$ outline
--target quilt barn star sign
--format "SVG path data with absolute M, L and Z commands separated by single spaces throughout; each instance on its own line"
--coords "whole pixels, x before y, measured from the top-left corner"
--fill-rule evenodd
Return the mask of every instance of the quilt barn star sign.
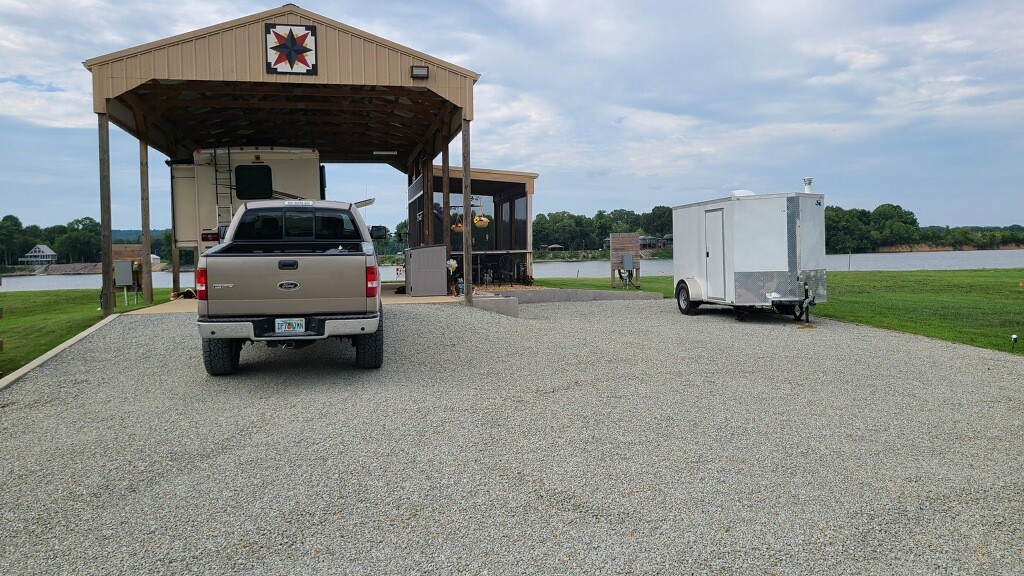
M 266 73 L 271 74 L 294 74 L 317 75 L 316 42 L 316 26 L 306 26 L 282 24 L 266 24 Z

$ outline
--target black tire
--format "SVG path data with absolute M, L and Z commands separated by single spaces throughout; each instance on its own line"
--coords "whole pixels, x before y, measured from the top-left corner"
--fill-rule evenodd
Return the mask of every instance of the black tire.
M 685 284 L 680 284 L 676 294 L 677 305 L 681 313 L 687 315 L 696 315 L 699 304 L 692 301 L 689 295 L 688 289 Z
M 202 338 L 202 345 L 204 365 L 207 372 L 211 375 L 216 376 L 233 374 L 238 367 L 241 345 L 239 341 L 231 339 L 218 339 Z
M 354 341 L 356 354 L 355 363 L 356 367 L 366 369 L 380 369 L 383 363 L 384 324 L 382 308 L 379 312 L 379 321 L 377 330 L 373 333 L 353 337 Z

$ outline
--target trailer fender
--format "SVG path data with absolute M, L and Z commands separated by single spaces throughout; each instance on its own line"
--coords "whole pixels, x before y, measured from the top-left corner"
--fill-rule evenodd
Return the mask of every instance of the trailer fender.
M 699 282 L 694 278 L 687 278 L 679 282 L 680 285 L 684 283 L 686 284 L 691 301 L 696 302 L 703 302 L 703 293 Z M 676 292 L 678 292 L 679 286 L 678 284 L 676 287 Z

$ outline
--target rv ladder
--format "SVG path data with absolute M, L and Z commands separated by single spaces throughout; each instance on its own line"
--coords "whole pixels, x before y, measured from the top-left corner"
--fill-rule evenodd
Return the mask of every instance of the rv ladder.
M 231 162 L 231 150 L 229 146 L 224 153 L 215 148 L 212 154 L 214 173 L 214 181 L 216 200 L 216 219 L 218 227 L 230 225 L 233 214 L 233 174 Z

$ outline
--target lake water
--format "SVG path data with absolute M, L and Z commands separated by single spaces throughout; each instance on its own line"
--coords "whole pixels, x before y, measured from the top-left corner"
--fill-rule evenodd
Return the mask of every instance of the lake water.
M 825 256 L 828 271 L 981 269 L 988 268 L 1024 268 L 1024 250 L 989 250 L 981 251 L 915 252 L 905 253 L 878 253 Z M 63 289 L 98 289 L 102 283 L 101 275 L 38 276 L 4 277 L 0 292 L 9 291 Z M 558 262 L 543 261 L 534 263 L 534 277 L 541 278 L 571 277 L 606 278 L 610 273 L 608 261 Z M 650 276 L 664 275 L 672 276 L 672 260 L 642 260 L 640 274 Z M 154 272 L 153 277 L 154 287 L 168 288 L 172 286 L 172 276 L 170 272 Z M 384 281 L 397 279 L 395 266 L 382 266 L 380 275 Z M 186 287 L 195 284 L 192 272 L 182 272 L 181 284 Z

